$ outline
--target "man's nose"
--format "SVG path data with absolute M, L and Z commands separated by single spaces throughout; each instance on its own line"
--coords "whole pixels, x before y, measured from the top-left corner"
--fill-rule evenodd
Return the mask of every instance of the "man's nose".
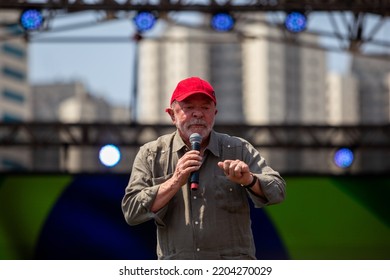
M 202 113 L 201 109 L 195 108 L 193 112 L 193 116 L 197 118 L 199 118 L 203 116 L 203 111 Z

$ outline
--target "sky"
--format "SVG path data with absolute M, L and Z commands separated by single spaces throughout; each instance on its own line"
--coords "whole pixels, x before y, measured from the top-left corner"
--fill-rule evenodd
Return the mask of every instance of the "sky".
M 82 12 L 72 15 L 65 15 L 59 16 L 49 22 L 52 31 L 38 34 L 41 38 L 39 42 L 31 42 L 29 46 L 29 79 L 32 84 L 79 81 L 83 83 L 89 92 L 104 98 L 113 104 L 129 107 L 131 103 L 131 93 L 133 89 L 134 55 L 135 44 L 132 39 L 136 31 L 132 21 L 128 17 L 96 24 L 96 19 L 101 17 L 101 14 L 94 12 Z M 351 58 L 349 54 L 337 52 L 327 52 L 328 71 L 344 74 L 349 71 Z M 331 31 L 328 16 L 318 14 L 314 17 L 309 18 L 309 27 L 330 27 L 326 30 Z M 97 43 L 92 41 L 86 42 L 79 41 L 53 42 L 54 38 L 84 38 L 89 36 L 101 38 Z M 176 14 L 177 21 L 196 24 L 199 20 L 195 14 Z M 386 25 L 380 28 L 379 36 L 390 38 L 390 25 L 388 19 Z M 145 36 L 156 36 L 164 27 L 160 20 L 156 27 Z M 339 44 L 339 41 L 323 37 L 322 42 L 327 45 Z M 388 47 L 386 53 L 390 53 Z M 90 21 L 95 24 L 89 25 Z M 45 38 L 53 41 L 48 42 Z

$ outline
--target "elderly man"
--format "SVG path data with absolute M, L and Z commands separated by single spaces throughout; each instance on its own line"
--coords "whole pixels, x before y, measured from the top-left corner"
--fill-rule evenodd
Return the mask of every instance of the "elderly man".
M 217 101 L 213 88 L 208 82 L 197 77 L 190 77 L 179 82 L 171 97 L 170 106 L 166 110 L 177 129 L 174 133 L 163 136 L 141 147 L 135 159 L 129 182 L 122 201 L 123 214 L 128 224 L 136 225 L 154 218 L 157 229 L 157 259 L 255 259 L 255 247 L 251 227 L 249 197 L 257 208 L 281 202 L 285 199 L 285 182 L 279 174 L 266 164 L 265 160 L 253 146 L 244 139 L 216 132 L 213 128 L 217 111 Z M 199 187 L 191 189 L 189 179 L 193 173 L 199 174 Z M 190 138 L 195 133 L 199 134 L 200 145 L 198 149 L 192 149 Z

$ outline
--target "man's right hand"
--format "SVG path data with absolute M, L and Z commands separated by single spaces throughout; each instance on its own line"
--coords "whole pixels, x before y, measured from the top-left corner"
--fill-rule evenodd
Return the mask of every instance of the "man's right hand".
M 195 171 L 199 170 L 202 163 L 202 158 L 199 151 L 195 150 L 190 150 L 183 155 L 178 161 L 176 168 L 172 177 L 165 182 L 161 184 L 158 191 L 155 199 L 151 208 L 151 212 L 156 212 L 165 206 L 172 198 L 181 187 L 186 184 L 191 173 Z
M 202 157 L 200 156 L 200 152 L 196 150 L 191 150 L 187 152 L 178 160 L 175 171 L 172 177 L 179 186 L 186 184 L 191 173 L 196 171 L 199 170 L 202 163 Z

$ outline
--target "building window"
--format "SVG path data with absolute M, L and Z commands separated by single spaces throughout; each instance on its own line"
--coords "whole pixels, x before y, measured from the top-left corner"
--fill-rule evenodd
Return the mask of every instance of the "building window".
M 23 120 L 20 116 L 8 113 L 4 113 L 2 118 L 3 122 L 7 123 L 11 123 L 20 122 Z
M 8 77 L 19 80 L 20 81 L 24 81 L 26 78 L 26 74 L 18 70 L 11 68 L 7 66 L 4 66 L 2 70 L 3 74 Z
M 3 97 L 7 100 L 9 100 L 13 102 L 19 103 L 23 103 L 25 101 L 25 97 L 22 93 L 13 91 L 8 89 L 4 89 L 2 93 Z
M 25 58 L 26 54 L 25 50 L 22 48 L 18 46 L 5 43 L 2 48 L 3 52 L 3 53 L 8 54 L 14 57 L 19 58 Z

